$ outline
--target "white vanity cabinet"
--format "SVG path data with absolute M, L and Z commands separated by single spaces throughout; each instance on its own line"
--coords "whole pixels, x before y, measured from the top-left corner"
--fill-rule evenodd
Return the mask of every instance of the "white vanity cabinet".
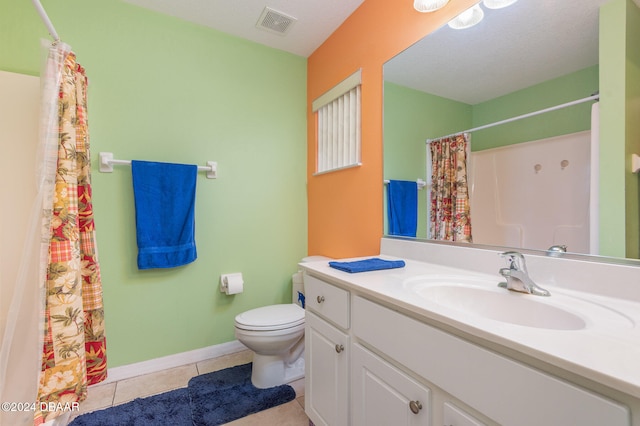
M 347 331 L 349 327 L 349 292 L 309 276 L 305 276 L 305 293 L 306 305 L 305 328 L 305 411 L 315 426 L 340 426 L 349 424 L 349 382 L 348 378 L 349 368 L 350 339 Z
M 479 346 L 364 298 L 356 295 L 353 299 L 352 330 L 354 336 L 368 343 L 381 353 L 499 424 L 520 426 L 589 425 L 630 426 L 630 416 L 627 407 L 578 387 L 565 381 Z
M 486 425 L 549 426 L 560 425 L 629 426 L 631 422 L 629 410 L 625 405 L 432 326 L 414 314 L 409 315 L 396 309 L 390 300 L 381 301 L 345 284 L 333 285 L 305 273 L 305 287 L 307 302 L 305 409 L 314 425 L 390 425 L 477 426 Z

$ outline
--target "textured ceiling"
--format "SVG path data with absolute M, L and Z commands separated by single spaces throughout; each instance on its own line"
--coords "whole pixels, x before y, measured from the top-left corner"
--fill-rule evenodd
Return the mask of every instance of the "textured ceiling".
M 126 2 L 202 25 L 210 27 L 229 34 L 302 56 L 307 57 L 329 37 L 364 0 L 323 0 L 319 1 L 301 0 L 125 0 Z M 264 10 L 265 6 L 297 19 L 285 35 L 277 34 L 255 27 Z
M 472 105 L 484 101 L 597 64 L 598 60 L 598 11 L 600 6 L 610 0 L 520 0 L 508 8 L 496 10 L 485 10 L 485 18 L 480 24 L 465 30 L 453 30 L 446 25 L 389 61 L 384 67 L 385 80 Z

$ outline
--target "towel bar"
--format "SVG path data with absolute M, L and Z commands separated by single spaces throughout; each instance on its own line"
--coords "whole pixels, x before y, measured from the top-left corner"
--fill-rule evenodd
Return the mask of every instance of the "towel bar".
M 427 182 L 424 180 L 419 178 L 416 181 L 418 189 L 418 190 L 423 189 L 426 185 L 427 187 Z M 391 181 L 387 180 L 383 180 L 384 184 L 387 184 Z
M 113 158 L 113 153 L 109 152 L 99 152 L 99 171 L 105 173 L 109 173 L 113 172 L 113 165 L 131 165 L 131 160 L 119 160 Z M 206 178 L 213 179 L 217 178 L 217 162 L 213 161 L 207 161 L 207 166 L 198 166 L 198 171 L 206 171 Z

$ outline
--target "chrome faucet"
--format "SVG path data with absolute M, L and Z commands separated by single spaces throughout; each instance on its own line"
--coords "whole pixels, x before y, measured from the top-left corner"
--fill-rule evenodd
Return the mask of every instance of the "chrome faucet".
M 550 292 L 536 285 L 529 276 L 526 267 L 526 263 L 524 257 L 521 253 L 514 251 L 510 251 L 501 253 L 501 257 L 506 258 L 509 265 L 509 268 L 500 268 L 499 273 L 506 278 L 506 282 L 499 283 L 498 286 L 512 290 L 531 294 L 539 296 L 551 296 Z

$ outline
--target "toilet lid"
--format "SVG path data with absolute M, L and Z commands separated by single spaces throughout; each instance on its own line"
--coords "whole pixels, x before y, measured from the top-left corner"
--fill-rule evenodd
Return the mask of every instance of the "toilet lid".
M 304 323 L 305 311 L 301 307 L 296 304 L 281 304 L 262 307 L 243 312 L 235 317 L 236 326 L 243 329 L 254 330 L 275 330 L 293 327 Z

